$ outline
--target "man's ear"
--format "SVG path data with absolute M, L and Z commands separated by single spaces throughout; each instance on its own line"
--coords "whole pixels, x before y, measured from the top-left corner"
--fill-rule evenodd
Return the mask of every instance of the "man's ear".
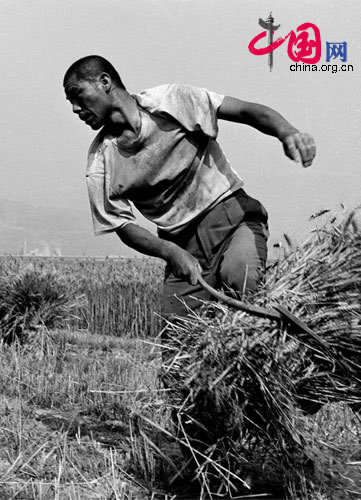
M 104 72 L 99 77 L 99 81 L 103 88 L 106 93 L 107 93 L 110 91 L 111 85 L 111 79 L 110 75 Z

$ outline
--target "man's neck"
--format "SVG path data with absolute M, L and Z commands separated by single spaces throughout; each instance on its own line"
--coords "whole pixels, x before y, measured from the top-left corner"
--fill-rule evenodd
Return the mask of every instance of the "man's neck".
M 107 133 L 114 135 L 116 137 L 120 137 L 131 140 L 139 135 L 141 124 L 141 119 L 138 106 L 135 100 L 126 90 L 120 89 L 114 89 L 113 105 L 109 120 L 105 127 Z

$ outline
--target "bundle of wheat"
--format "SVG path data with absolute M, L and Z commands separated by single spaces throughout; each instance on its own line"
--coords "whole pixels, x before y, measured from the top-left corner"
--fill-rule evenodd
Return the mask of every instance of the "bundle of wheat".
M 341 400 L 359 405 L 361 395 L 361 238 L 361 233 L 357 221 L 357 212 L 353 211 L 344 221 L 336 224 L 335 219 L 322 228 L 317 230 L 313 237 L 302 246 L 294 251 L 281 263 L 273 268 L 268 279 L 264 296 L 270 301 L 276 301 L 286 305 L 297 315 L 304 318 L 310 328 L 317 333 L 317 338 L 310 338 L 302 332 L 297 332 L 297 341 L 306 343 L 311 348 L 321 350 L 313 353 L 312 358 L 317 366 L 317 376 L 311 378 L 307 376 L 299 380 L 297 391 L 299 399 L 307 404 L 311 401 L 325 402 Z
M 45 271 L 38 271 L 31 266 L 16 273 L 9 273 L 0 277 L 0 340 L 10 343 L 16 339 L 24 341 L 28 333 L 42 326 L 49 328 L 59 327 L 65 324 L 66 320 L 77 310 L 84 297 L 76 295 L 77 287 L 75 282 L 65 278 L 55 272 Z
M 361 288 L 361 236 L 353 215 L 341 224 L 332 223 L 321 230 L 303 246 L 295 250 L 285 259 L 270 269 L 266 285 L 255 301 L 261 306 L 281 302 L 303 319 L 313 329 L 313 334 L 267 320 L 254 318 L 220 305 L 207 304 L 201 314 L 192 314 L 169 325 L 164 348 L 167 352 L 163 378 L 168 387 L 172 388 L 171 402 L 176 409 L 176 418 L 180 439 L 194 466 L 205 498 L 257 491 L 267 485 L 267 490 L 293 498 L 308 498 L 317 481 L 317 472 L 329 458 L 325 449 L 314 437 L 308 411 L 313 411 L 323 404 L 342 400 L 355 405 L 361 402 L 361 305 L 359 300 Z M 334 477 L 332 489 L 338 487 Z

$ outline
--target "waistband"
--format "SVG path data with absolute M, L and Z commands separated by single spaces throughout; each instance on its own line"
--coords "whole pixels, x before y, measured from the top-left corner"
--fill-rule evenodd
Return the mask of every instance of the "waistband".
M 248 194 L 244 191 L 243 187 L 238 189 L 210 207 L 203 212 L 197 217 L 184 226 L 181 231 L 180 231 L 175 234 L 169 233 L 163 230 L 158 230 L 158 237 L 167 241 L 171 241 L 175 243 L 182 241 L 188 241 L 193 234 L 195 230 L 202 221 L 214 210 L 222 204 L 228 201 L 233 198 L 249 198 Z

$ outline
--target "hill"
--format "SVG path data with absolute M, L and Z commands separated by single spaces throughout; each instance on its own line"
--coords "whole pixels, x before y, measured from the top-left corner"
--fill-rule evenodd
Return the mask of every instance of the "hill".
M 44 207 L 3 199 L 0 202 L 0 254 L 25 254 L 77 256 L 104 256 L 111 255 L 134 256 L 135 252 L 123 245 L 117 237 L 113 234 L 98 237 L 94 236 L 89 212 L 53 207 Z

